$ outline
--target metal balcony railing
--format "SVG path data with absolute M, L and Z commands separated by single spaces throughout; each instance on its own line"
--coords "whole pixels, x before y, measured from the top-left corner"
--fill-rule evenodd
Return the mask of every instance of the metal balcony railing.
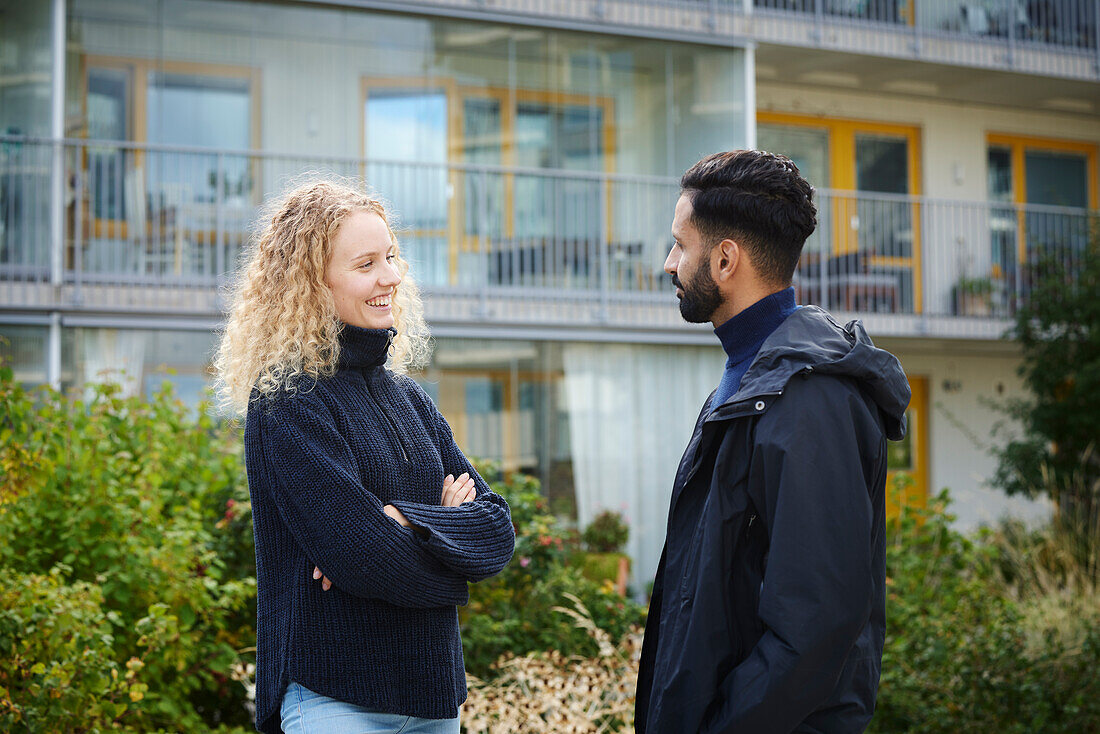
M 670 282 L 661 268 L 671 243 L 669 229 L 678 187 L 675 179 L 511 168 L 295 157 L 253 152 L 189 149 L 106 141 L 47 141 L 0 136 L 0 310 L 22 309 L 191 314 L 219 318 L 222 288 L 235 271 L 263 201 L 311 171 L 365 179 L 390 202 L 411 273 L 426 293 L 430 319 L 468 323 L 662 328 L 680 325 Z M 1074 273 L 1085 253 L 1096 213 L 1079 209 L 951 201 L 864 192 L 819 191 L 819 226 L 806 246 L 795 280 L 801 302 L 819 304 L 831 310 L 876 316 L 997 322 L 1011 315 L 1030 287 L 1031 264 L 1043 256 L 1056 256 Z M 64 207 L 51 206 L 51 163 L 58 153 L 64 160 Z M 51 241 L 51 212 L 62 212 L 62 241 Z
M 1091 80 L 1100 79 L 1100 11 L 1095 0 L 556 0 L 410 0 L 401 7 L 432 13 L 458 13 L 464 16 L 508 17 L 586 25 L 605 32 L 620 29 L 640 29 L 650 33 L 673 33 L 678 37 L 709 39 L 716 37 L 786 45 L 827 48 L 850 52 Z

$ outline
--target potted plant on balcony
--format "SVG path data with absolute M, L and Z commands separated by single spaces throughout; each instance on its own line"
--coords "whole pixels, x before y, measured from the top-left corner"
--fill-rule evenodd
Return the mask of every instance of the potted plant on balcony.
M 992 315 L 992 305 L 994 285 L 992 279 L 988 277 L 975 277 L 961 276 L 953 287 L 952 292 L 952 299 L 955 315 L 986 317 Z
M 626 595 L 626 584 L 630 570 L 630 559 L 622 550 L 629 537 L 629 529 L 619 512 L 605 510 L 596 516 L 580 535 L 586 551 L 578 555 L 579 565 L 584 576 L 594 581 L 601 582 L 608 581 L 613 583 L 619 594 Z

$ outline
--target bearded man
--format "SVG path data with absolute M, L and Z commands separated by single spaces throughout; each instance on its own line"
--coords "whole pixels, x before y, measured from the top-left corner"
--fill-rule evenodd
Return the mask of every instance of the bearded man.
M 692 732 L 751 734 L 863 731 L 874 711 L 885 631 L 885 523 L 886 439 L 901 440 L 911 391 L 897 358 L 873 345 L 858 320 L 842 327 L 820 307 L 796 306 L 792 279 L 805 241 L 817 225 L 813 189 L 787 157 L 743 149 L 709 156 L 684 173 L 672 227 L 674 244 L 663 268 L 672 276 L 684 320 L 711 323 L 728 357 L 720 382 L 703 407 L 673 483 L 664 551 L 656 574 L 643 647 L 636 703 L 636 731 L 657 734 Z

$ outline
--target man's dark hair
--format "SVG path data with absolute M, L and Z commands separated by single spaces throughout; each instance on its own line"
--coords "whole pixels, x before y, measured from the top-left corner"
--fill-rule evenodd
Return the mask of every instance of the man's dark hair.
M 801 175 L 796 165 L 788 157 L 755 150 L 739 150 L 708 155 L 690 168 L 681 179 L 682 192 L 690 197 L 693 209 L 692 223 L 703 236 L 708 249 L 728 237 L 746 249 L 751 262 L 762 278 L 775 285 L 788 285 L 791 281 L 805 241 L 816 227 L 816 207 L 813 201 L 813 188 Z

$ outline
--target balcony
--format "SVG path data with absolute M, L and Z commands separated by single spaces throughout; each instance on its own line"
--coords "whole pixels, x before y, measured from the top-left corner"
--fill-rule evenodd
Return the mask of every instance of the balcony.
M 306 170 L 367 179 L 392 203 L 404 255 L 424 293 L 429 318 L 437 329 L 501 334 L 505 330 L 600 334 L 595 338 L 710 339 L 704 327 L 684 327 L 662 264 L 671 243 L 669 229 L 678 187 L 674 179 L 475 165 L 439 165 L 280 156 L 266 153 L 176 148 L 115 142 L 49 141 L 0 136 L 0 309 L 9 313 L 60 311 L 69 319 L 79 314 L 220 320 L 222 296 L 259 214 L 258 204 Z M 818 193 L 819 228 L 807 243 L 796 277 L 800 303 L 818 303 L 845 318 L 860 315 L 877 334 L 997 339 L 1029 286 L 1029 264 L 1042 255 L 1057 255 L 1073 272 L 1082 257 L 1096 213 L 1077 209 L 950 201 L 871 193 L 824 191 Z M 55 203 L 50 195 L 54 155 L 62 156 L 63 200 Z
M 699 41 L 721 39 L 813 48 L 1082 80 L 1100 80 L 1100 39 L 1097 8 L 1093 0 L 565 0 L 549 3 L 538 0 L 413 0 L 399 5 L 402 11 L 470 17 L 506 17 L 548 24 L 582 25 L 601 32 L 618 29 L 626 32 L 667 36 Z M 379 2 L 381 8 L 399 4 Z

